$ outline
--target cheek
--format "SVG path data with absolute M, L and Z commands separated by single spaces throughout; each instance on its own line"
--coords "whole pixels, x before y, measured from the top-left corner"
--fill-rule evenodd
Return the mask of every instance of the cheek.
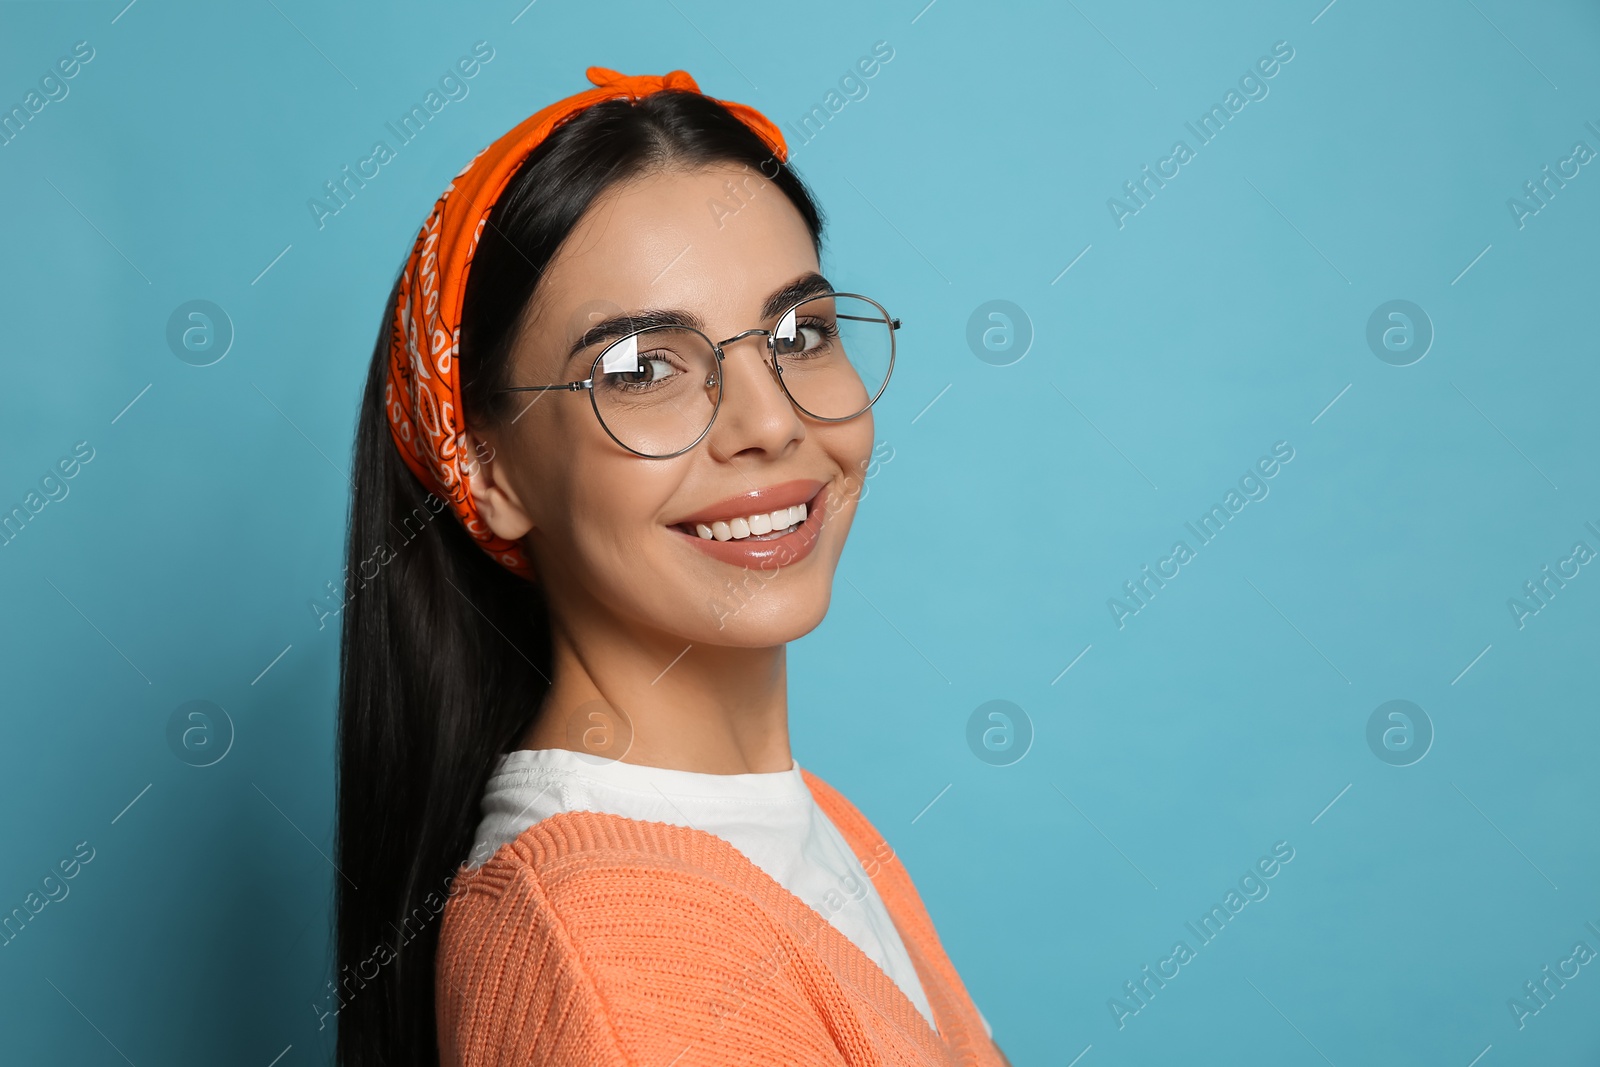
M 575 524 L 576 519 L 606 505 L 608 496 L 617 491 L 617 482 L 630 474 L 623 452 L 608 437 L 595 416 L 586 393 L 551 393 L 523 412 L 509 447 L 514 449 L 515 485 L 534 525 L 554 532 Z
M 875 429 L 870 410 L 847 423 L 835 424 L 824 429 L 824 448 L 842 472 L 838 491 L 846 495 L 849 502 L 858 501 L 862 495 L 872 463 Z
M 641 591 L 639 577 L 666 532 L 660 521 L 682 479 L 682 463 L 645 460 L 625 453 L 607 441 L 566 445 L 542 467 L 548 472 L 550 489 L 536 507 L 552 550 L 559 557 L 550 563 L 584 576 L 585 583 L 612 590 L 614 597 L 636 598 Z
M 573 520 L 585 531 L 597 526 L 606 531 L 607 536 L 622 545 L 636 545 L 641 538 L 653 535 L 661 524 L 659 520 L 681 478 L 671 476 L 674 471 L 664 463 L 625 455 L 607 454 L 603 460 L 580 467 L 573 495 Z

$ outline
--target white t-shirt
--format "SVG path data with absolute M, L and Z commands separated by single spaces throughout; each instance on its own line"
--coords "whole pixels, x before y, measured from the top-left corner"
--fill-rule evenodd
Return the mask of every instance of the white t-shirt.
M 795 762 L 789 771 L 733 774 L 693 772 L 606 760 L 565 749 L 517 749 L 501 756 L 487 784 L 471 862 L 480 863 L 542 819 L 561 812 L 583 810 L 690 827 L 723 838 L 785 888 L 825 917 L 891 978 L 936 1030 L 932 1010 L 902 941 L 865 869 L 835 826 L 818 807 Z

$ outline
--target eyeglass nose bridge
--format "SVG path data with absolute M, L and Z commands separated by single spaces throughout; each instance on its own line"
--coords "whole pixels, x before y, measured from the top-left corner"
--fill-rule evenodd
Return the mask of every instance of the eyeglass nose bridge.
M 713 346 L 719 365 L 717 372 L 720 380 L 721 374 L 720 364 L 725 361 L 724 347 L 752 336 L 764 337 L 767 357 L 764 361 L 779 382 L 780 387 L 787 397 L 788 393 L 787 387 L 782 384 L 782 368 L 778 364 L 773 346 L 774 331 L 761 328 L 751 328 L 714 344 Z
M 760 328 L 752 328 L 716 343 L 715 347 L 720 355 L 722 349 L 726 346 L 752 336 L 761 336 L 767 339 L 767 346 L 770 350 L 771 344 L 772 331 Z

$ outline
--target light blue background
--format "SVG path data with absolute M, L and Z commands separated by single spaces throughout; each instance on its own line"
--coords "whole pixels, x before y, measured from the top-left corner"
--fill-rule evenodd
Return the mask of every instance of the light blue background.
M 1573 0 L 1528 8 L 1500 0 L 1187 4 L 812 3 L 784 8 L 668 0 L 613 10 L 568 2 L 332 7 L 295 0 L 219 4 L 109 1 L 0 7 L 0 104 L 9 109 L 80 39 L 96 55 L 0 154 L 5 330 L 0 506 L 10 509 L 81 439 L 96 455 L 0 554 L 5 671 L 0 914 L 86 839 L 96 856 L 0 955 L 0 1058 L 16 1063 L 326 1064 L 333 1027 L 318 1031 L 328 949 L 337 637 L 307 606 L 339 577 L 353 415 L 387 291 L 426 209 L 470 155 L 532 110 L 582 87 L 588 63 L 639 73 L 687 68 L 710 94 L 753 104 L 782 124 L 830 219 L 827 271 L 903 317 L 902 355 L 876 421 L 894 456 L 871 481 L 825 624 L 791 649 L 795 752 L 872 817 L 908 865 L 962 976 L 1015 1064 L 1591 1064 L 1600 1053 L 1600 964 L 1590 963 L 1520 1029 L 1506 1003 L 1583 941 L 1600 951 L 1596 683 L 1600 568 L 1589 564 L 1520 629 L 1506 602 L 1581 539 L 1600 550 L 1595 306 L 1600 164 L 1589 164 L 1519 229 L 1506 202 L 1581 139 L 1600 151 L 1599 13 Z M 305 203 L 481 39 L 496 57 L 320 231 Z M 1278 840 L 1296 850 L 1269 888 L 1119 1029 L 1109 1004 Z M 1122 229 L 1105 203 L 1176 140 L 1280 39 L 1295 58 Z M 1295 458 L 1120 630 L 1106 603 L 1171 545 L 1279 440 Z M 195 769 L 168 750 L 168 716 L 196 698 L 224 706 L 237 734 L 223 761 Z M 195 368 L 167 348 L 167 316 L 192 298 L 223 306 L 237 334 L 225 359 Z M 1391 767 L 1367 747 L 1367 717 L 1391 698 L 1417 702 L 1437 733 L 1420 763 Z M 1420 304 L 1437 334 L 1425 359 L 1392 367 L 1366 345 L 1368 315 L 1393 298 Z M 1035 735 L 1019 763 L 991 767 L 967 747 L 968 715 L 993 698 L 1017 702 Z M 974 310 L 999 298 L 1023 308 L 1034 339 L 1009 366 L 979 360 L 965 338 Z M 880 39 L 895 56 L 808 144 L 792 127 Z

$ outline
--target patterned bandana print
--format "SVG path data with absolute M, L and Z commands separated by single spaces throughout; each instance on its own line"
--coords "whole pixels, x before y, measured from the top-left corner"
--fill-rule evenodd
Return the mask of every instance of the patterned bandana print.
M 532 568 L 519 543 L 496 536 L 479 515 L 467 482 L 472 459 L 464 439 L 458 364 L 460 316 L 469 268 L 492 207 L 526 156 L 557 127 L 592 104 L 616 98 L 638 99 L 663 90 L 700 91 L 693 77 L 679 69 L 662 76 L 625 75 L 603 67 L 589 67 L 585 74 L 594 86 L 543 108 L 484 148 L 455 178 L 440 197 L 418 235 L 401 276 L 391 343 L 385 405 L 394 441 L 404 461 L 426 488 L 449 503 L 466 530 L 501 564 L 524 578 L 532 578 Z M 763 139 L 779 161 L 787 159 L 786 142 L 778 128 L 753 107 L 718 100 Z

